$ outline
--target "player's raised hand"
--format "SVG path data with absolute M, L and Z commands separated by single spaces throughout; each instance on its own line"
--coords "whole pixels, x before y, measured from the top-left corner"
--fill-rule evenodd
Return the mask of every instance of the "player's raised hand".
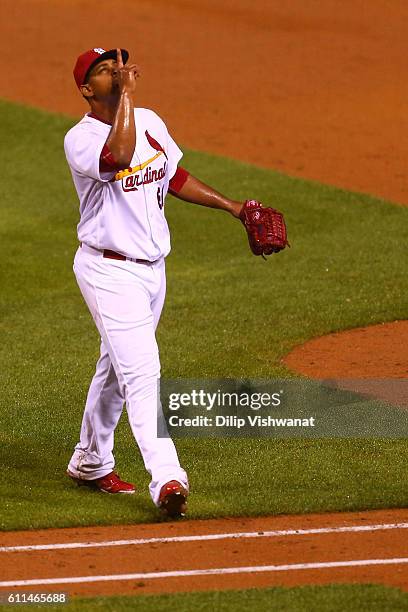
M 120 48 L 117 48 L 117 59 L 118 81 L 119 88 L 120 92 L 126 91 L 132 94 L 136 91 L 136 80 L 140 75 L 140 68 L 136 64 L 130 63 L 124 65 L 122 56 Z

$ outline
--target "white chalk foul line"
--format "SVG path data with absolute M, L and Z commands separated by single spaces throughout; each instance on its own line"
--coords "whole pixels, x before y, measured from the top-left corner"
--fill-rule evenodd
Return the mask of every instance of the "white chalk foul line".
M 212 534 L 155 538 L 135 539 L 119 540 L 95 542 L 80 542 L 53 544 L 14 546 L 6 546 L 0 547 L 0 552 L 38 551 L 47 550 L 87 548 L 139 545 L 161 543 L 188 542 L 231 539 L 281 537 L 299 535 L 305 535 L 339 533 L 367 532 L 383 530 L 402 529 L 408 529 L 408 523 L 401 523 L 382 524 L 364 525 L 355 525 L 339 527 L 281 530 L 253 532 L 243 532 Z
M 43 585 L 88 583 L 94 582 L 144 580 L 177 577 L 183 577 L 217 575 L 270 572 L 274 572 L 331 568 L 365 566 L 381 565 L 402 564 L 408 563 L 408 558 L 392 558 L 388 559 L 371 559 L 325 562 L 294 564 L 239 567 L 221 568 L 217 568 L 197 570 L 185 570 L 161 572 L 139 573 L 112 575 L 86 576 L 55 578 L 22 580 L 16 580 L 0 582 L 0 587 L 13 587 Z

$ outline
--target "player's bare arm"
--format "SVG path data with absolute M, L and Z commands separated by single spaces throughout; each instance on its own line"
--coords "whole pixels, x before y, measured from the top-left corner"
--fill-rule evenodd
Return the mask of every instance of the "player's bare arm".
M 224 210 L 230 213 L 235 217 L 240 219 L 247 231 L 250 248 L 254 254 L 263 256 L 278 252 L 288 245 L 285 221 L 281 212 L 269 207 L 264 208 L 262 204 L 256 200 L 246 200 L 244 203 L 227 198 L 190 174 L 184 169 L 179 167 L 169 184 L 169 190 L 174 196 L 186 201 L 212 208 Z
M 234 201 L 224 196 L 192 175 L 189 174 L 185 182 L 181 188 L 177 193 L 171 192 L 179 199 L 211 208 L 224 210 L 232 214 L 233 216 L 238 218 L 243 206 L 243 202 Z
M 118 166 L 124 168 L 129 166 L 136 146 L 136 130 L 134 114 L 134 104 L 133 97 L 136 91 L 136 79 L 140 74 L 140 70 L 136 64 L 123 64 L 121 50 L 117 48 L 117 62 L 116 71 L 113 72 L 113 84 L 117 86 L 120 94 L 116 109 L 111 131 L 106 143 L 112 155 Z

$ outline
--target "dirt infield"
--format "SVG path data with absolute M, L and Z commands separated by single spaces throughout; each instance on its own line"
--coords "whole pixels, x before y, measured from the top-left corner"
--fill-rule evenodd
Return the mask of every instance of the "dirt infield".
M 296 0 L 286 4 L 276 0 L 173 0 L 104 2 L 93 0 L 3 0 L 0 47 L 4 63 L 10 68 L 1 84 L 1 97 L 79 116 L 87 109 L 75 89 L 71 73 L 78 52 L 94 46 L 126 46 L 143 69 L 138 105 L 156 109 L 164 118 L 177 141 L 193 148 L 218 153 L 298 176 L 380 196 L 408 205 L 406 162 L 408 155 L 406 53 L 408 5 L 404 0 L 371 0 L 346 0 L 340 4 L 337 0 Z M 379 582 L 406 588 L 408 564 L 401 543 L 407 527 L 394 527 L 375 530 L 277 535 L 213 540 L 209 543 L 191 542 L 149 542 L 116 546 L 95 548 L 53 549 L 38 551 L 1 551 L 9 560 L 3 564 L 3 581 L 122 574 L 145 574 L 137 578 L 67 584 L 64 589 L 74 594 L 137 593 L 198 589 L 336 582 Z M 404 322 L 325 337 L 295 351 L 287 360 L 288 366 L 315 377 L 407 377 L 408 325 Z M 139 539 L 212 534 L 324 528 L 408 523 L 408 513 L 402 510 L 365 513 L 192 522 L 115 528 L 115 539 Z M 1 534 L 1 546 L 111 540 L 111 527 Z M 240 573 L 186 574 L 197 569 L 253 568 Z M 185 572 L 176 576 L 160 575 L 175 571 Z M 160 576 L 146 578 L 146 571 Z
M 397 327 L 395 323 L 389 323 L 363 328 L 357 328 L 346 332 L 334 333 L 324 337 L 315 339 L 293 350 L 291 354 L 286 357 L 284 361 L 289 368 L 296 370 L 312 378 L 359 378 L 408 379 L 407 349 L 408 329 L 408 321 L 398 321 L 398 338 L 395 333 Z
M 378 582 L 408 590 L 408 561 L 406 543 L 408 524 L 408 511 L 386 510 L 355 513 L 259 518 L 248 518 L 132 526 L 17 532 L 1 535 L 0 561 L 3 569 L 0 590 L 35 590 L 47 588 L 53 591 L 63 591 L 75 596 L 154 593 L 212 589 L 223 589 L 345 582 L 361 583 Z

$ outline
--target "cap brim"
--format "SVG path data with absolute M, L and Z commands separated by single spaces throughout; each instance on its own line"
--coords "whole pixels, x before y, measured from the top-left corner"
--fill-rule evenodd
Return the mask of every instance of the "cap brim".
M 86 83 L 89 74 L 92 69 L 98 64 L 102 61 L 109 59 L 117 59 L 117 49 L 112 49 L 105 52 L 96 58 L 93 62 L 88 69 L 84 79 L 84 83 Z M 126 64 L 129 58 L 129 54 L 127 50 L 121 48 L 122 59 L 124 64 Z

